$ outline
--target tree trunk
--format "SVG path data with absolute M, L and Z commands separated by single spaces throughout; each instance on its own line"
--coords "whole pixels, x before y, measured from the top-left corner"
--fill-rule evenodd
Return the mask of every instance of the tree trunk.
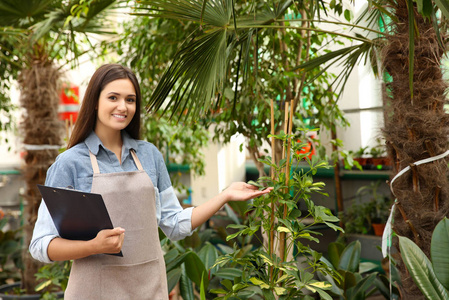
M 386 112 L 385 134 L 389 156 L 394 163 L 393 176 L 406 167 L 411 166 L 412 170 L 397 178 L 392 185 L 398 202 L 394 217 L 393 228 L 397 234 L 412 239 L 429 257 L 431 236 L 436 224 L 449 213 L 447 167 L 447 160 L 443 159 L 417 166 L 412 165 L 417 161 L 443 153 L 448 149 L 449 117 L 444 111 L 446 84 L 443 80 L 440 62 L 443 52 L 437 42 L 437 38 L 431 22 L 423 19 L 415 10 L 415 18 L 419 34 L 415 38 L 413 98 L 409 86 L 409 57 L 408 8 L 405 0 L 391 1 L 394 15 L 398 18 L 393 27 L 393 33 L 389 36 L 383 55 L 385 69 L 392 78 L 391 82 L 387 83 L 385 96 Z M 404 267 L 403 263 L 400 259 L 398 263 L 404 290 L 403 299 L 419 299 L 424 298 Z
M 29 255 L 27 249 L 31 239 L 34 226 L 37 218 L 37 214 L 41 199 L 40 193 L 37 188 L 37 184 L 44 184 L 47 170 L 54 161 L 59 152 L 58 148 L 54 149 L 54 145 L 61 145 L 61 139 L 63 127 L 62 123 L 58 118 L 60 73 L 52 63 L 45 60 L 37 60 L 32 63 L 30 68 L 22 71 L 19 78 L 20 94 L 20 102 L 21 106 L 24 110 L 24 115 L 23 120 L 20 126 L 24 146 L 27 151 L 24 158 L 25 162 L 23 173 L 26 181 L 26 191 L 24 196 L 26 200 L 25 225 L 26 244 L 27 248 L 24 252 L 23 259 L 25 268 L 22 280 L 22 287 L 26 289 L 28 293 L 35 293 L 36 281 L 34 275 L 38 270 L 41 265 Z M 53 145 L 53 147 L 48 147 L 48 145 Z

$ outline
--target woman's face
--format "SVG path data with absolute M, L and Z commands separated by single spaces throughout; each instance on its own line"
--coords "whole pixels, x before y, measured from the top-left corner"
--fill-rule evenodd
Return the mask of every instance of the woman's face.
M 133 118 L 136 111 L 136 93 L 132 82 L 128 79 L 118 79 L 107 84 L 101 92 L 99 98 L 97 110 L 97 119 L 95 129 L 96 134 L 106 134 L 109 132 L 119 131 L 126 128 Z

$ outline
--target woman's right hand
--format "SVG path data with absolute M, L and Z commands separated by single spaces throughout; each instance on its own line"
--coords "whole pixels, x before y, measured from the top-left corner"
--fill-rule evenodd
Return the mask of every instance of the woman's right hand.
M 92 241 L 94 243 L 94 247 L 96 254 L 109 253 L 120 253 L 124 239 L 125 233 L 125 229 L 119 227 L 115 227 L 117 228 L 101 230 L 97 235 Z

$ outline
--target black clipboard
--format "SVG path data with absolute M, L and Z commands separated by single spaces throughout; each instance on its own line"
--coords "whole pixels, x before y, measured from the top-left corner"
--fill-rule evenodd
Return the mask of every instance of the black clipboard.
M 37 186 L 41 194 L 60 236 L 63 238 L 73 240 L 90 240 L 96 237 L 97 233 L 104 229 L 114 229 L 108 212 L 101 195 L 93 193 L 87 193 L 71 189 L 50 187 L 37 184 Z M 109 255 L 123 256 L 121 251 L 118 253 Z

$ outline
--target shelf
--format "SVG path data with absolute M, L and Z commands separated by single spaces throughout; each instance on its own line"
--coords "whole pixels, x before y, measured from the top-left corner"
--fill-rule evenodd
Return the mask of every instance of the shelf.
M 19 175 L 22 173 L 18 170 L 1 170 L 0 168 L 0 175 Z
M 390 170 L 365 170 L 361 171 L 357 170 L 350 170 L 340 169 L 340 178 L 345 179 L 351 180 L 357 179 L 370 180 L 389 179 L 390 175 Z M 253 177 L 257 177 L 259 173 L 255 165 L 252 161 L 246 161 L 246 174 Z M 318 169 L 315 177 L 328 178 L 334 178 L 334 168 L 329 169 Z M 294 170 L 297 172 L 301 170 L 304 172 L 310 171 L 310 167 L 304 163 L 298 163 Z M 264 169 L 266 174 L 269 174 L 270 169 L 267 165 Z
M 169 163 L 167 166 L 168 173 L 169 172 L 175 172 L 188 173 L 190 170 L 190 166 L 187 164 L 183 164 Z

